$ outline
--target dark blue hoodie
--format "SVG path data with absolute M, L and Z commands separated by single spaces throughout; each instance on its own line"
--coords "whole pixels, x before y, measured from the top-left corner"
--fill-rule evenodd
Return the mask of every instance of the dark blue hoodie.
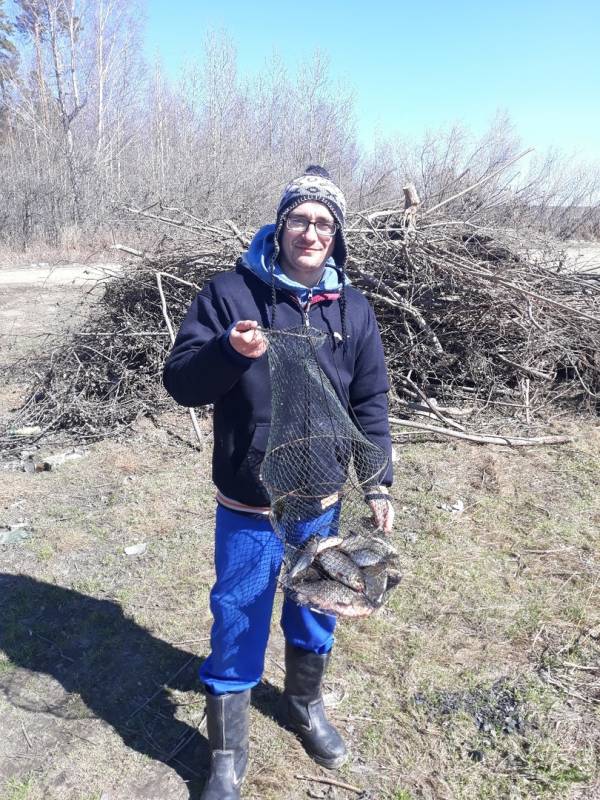
M 272 298 L 269 272 L 265 269 L 272 246 L 272 226 L 265 226 L 257 235 L 234 271 L 221 274 L 205 285 L 193 302 L 182 324 L 164 369 L 164 384 L 168 392 L 179 404 L 190 407 L 214 404 L 213 479 L 221 494 L 249 506 L 268 506 L 269 498 L 259 479 L 259 470 L 266 449 L 271 417 L 271 392 L 267 356 L 254 359 L 238 354 L 229 343 L 230 330 L 238 320 L 253 319 L 266 328 L 270 326 Z M 328 341 L 316 351 L 319 364 L 331 382 L 343 406 L 349 408 L 368 439 L 388 453 L 388 469 L 381 483 L 392 485 L 391 444 L 387 412 L 387 394 L 389 387 L 380 335 L 372 308 L 362 294 L 350 286 L 346 286 L 346 348 L 341 345 L 341 320 L 338 284 L 332 285 L 334 266 L 328 266 L 320 284 L 310 290 L 292 282 L 277 267 L 276 292 L 276 327 L 280 330 L 307 324 L 328 334 Z

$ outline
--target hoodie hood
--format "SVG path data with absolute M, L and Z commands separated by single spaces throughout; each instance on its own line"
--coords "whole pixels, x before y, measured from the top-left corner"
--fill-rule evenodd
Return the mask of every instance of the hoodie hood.
M 330 257 L 326 261 L 321 279 L 318 284 L 313 287 L 309 288 L 295 281 L 285 274 L 277 261 L 273 264 L 274 281 L 277 288 L 286 290 L 296 295 L 301 302 L 306 302 L 314 293 L 327 292 L 340 292 L 342 287 L 342 279 L 345 284 L 349 283 L 347 276 L 338 272 L 334 259 Z M 274 251 L 274 237 L 277 225 L 269 224 L 260 228 L 253 238 L 249 248 L 241 257 L 242 264 L 268 285 L 271 286 L 271 262 Z

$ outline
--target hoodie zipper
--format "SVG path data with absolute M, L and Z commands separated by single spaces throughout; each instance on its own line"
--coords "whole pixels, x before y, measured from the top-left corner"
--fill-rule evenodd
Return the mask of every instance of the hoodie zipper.
M 304 323 L 304 327 L 309 328 L 310 327 L 309 314 L 310 307 L 312 302 L 312 289 L 309 289 L 308 298 L 304 304 L 300 303 L 303 315 Z

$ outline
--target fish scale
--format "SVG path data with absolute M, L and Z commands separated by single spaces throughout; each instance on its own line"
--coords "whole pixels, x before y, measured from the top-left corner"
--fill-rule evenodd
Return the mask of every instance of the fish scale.
M 384 556 L 367 548 L 363 548 L 363 549 L 352 551 L 349 555 L 354 562 L 358 566 L 362 568 L 380 564 L 385 562 L 388 559 Z
M 336 549 L 330 549 L 322 553 L 317 557 L 316 562 L 326 573 L 336 580 L 339 581 L 355 591 L 363 591 L 365 587 L 365 583 L 359 568 L 348 555 Z
M 289 597 L 300 605 L 307 606 L 318 612 L 334 614 L 347 617 L 360 617 L 369 615 L 373 611 L 375 606 L 364 595 L 337 581 L 328 579 L 323 579 L 319 581 L 301 583 L 289 591 Z
M 330 548 L 336 547 L 342 542 L 341 538 L 332 536 L 326 537 L 314 536 L 305 542 L 302 549 L 288 546 L 289 554 L 288 559 L 291 563 L 288 569 L 288 579 L 292 580 L 297 578 L 309 568 L 318 554 Z
M 356 551 L 367 550 L 374 553 L 383 558 L 391 560 L 395 559 L 399 555 L 394 547 L 382 538 L 372 535 L 368 536 L 357 533 L 351 532 L 348 536 L 344 538 L 339 548 L 344 552 L 351 555 Z

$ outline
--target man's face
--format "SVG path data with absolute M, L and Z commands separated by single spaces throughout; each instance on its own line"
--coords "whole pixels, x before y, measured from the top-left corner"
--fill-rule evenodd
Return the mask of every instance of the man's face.
M 285 224 L 281 237 L 280 266 L 287 275 L 298 282 L 309 287 L 315 285 L 320 279 L 325 262 L 332 252 L 335 244 L 335 236 L 326 237 L 318 234 L 315 225 L 311 224 L 304 232 L 290 230 Z M 334 217 L 326 206 L 318 202 L 306 201 L 295 208 L 288 214 L 288 219 L 296 220 L 300 219 L 308 220 L 312 223 L 320 222 L 335 223 Z

